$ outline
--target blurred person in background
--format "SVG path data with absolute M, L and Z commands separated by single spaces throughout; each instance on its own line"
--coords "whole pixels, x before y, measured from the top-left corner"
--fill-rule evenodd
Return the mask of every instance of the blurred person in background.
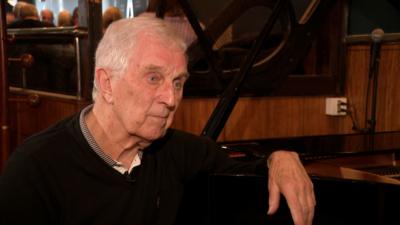
M 102 20 L 103 24 L 103 33 L 111 23 L 121 19 L 122 18 L 122 14 L 118 7 L 111 6 L 107 8 L 103 14 Z
M 14 21 L 15 20 L 15 16 L 13 12 L 13 6 L 7 2 L 6 3 L 6 21 L 7 25 L 8 25 Z
M 54 16 L 53 12 L 49 9 L 44 9 L 42 11 L 41 9 L 40 15 L 41 17 L 41 21 L 48 24 L 52 26 L 54 26 Z
M 52 25 L 40 21 L 38 12 L 34 4 L 24 3 L 21 2 L 21 4 L 16 4 L 15 8 L 14 13 L 16 20 L 8 25 L 8 28 L 28 28 L 47 27 L 51 27 Z
M 16 20 L 21 20 L 21 17 L 20 12 L 22 7 L 26 4 L 28 3 L 24 2 L 18 1 L 20 2 L 18 2 L 14 5 L 13 12 L 14 16 Z
M 70 26 L 74 25 L 72 23 L 72 17 L 70 13 L 68 11 L 64 10 L 62 11 L 58 14 L 58 19 L 57 26 L 62 27 Z
M 73 26 L 78 27 L 79 25 L 79 20 L 78 7 L 75 7 L 72 14 L 72 24 Z

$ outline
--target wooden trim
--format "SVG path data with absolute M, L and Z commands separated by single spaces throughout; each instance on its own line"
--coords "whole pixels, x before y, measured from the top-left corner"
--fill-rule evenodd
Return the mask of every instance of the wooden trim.
M 61 94 L 50 92 L 36 90 L 20 88 L 16 87 L 10 87 L 9 90 L 13 93 L 32 94 L 38 94 L 44 96 L 53 97 L 62 99 L 66 99 L 77 100 L 81 99 L 80 96 L 76 96 Z
M 7 58 L 7 50 L 6 52 L 7 47 L 6 40 L 7 42 L 6 25 L 6 18 L 5 5 L 5 1 L 1 1 L 0 10 L 0 29 L 1 27 L 0 35 L 0 56 L 1 60 L 0 65 L 1 69 L 0 82 L 0 88 L 1 86 L 0 94 L 1 108 L 0 117 L 1 133 L 0 164 L 0 173 L 5 161 L 8 157 L 9 153 L 9 144 L 10 140 L 9 133 L 9 129 L 8 106 L 8 81 L 7 64 L 6 66 Z
M 371 35 L 369 34 L 363 34 L 361 35 L 349 35 L 345 37 L 345 42 L 348 44 L 367 44 L 372 42 Z M 387 33 L 389 34 L 384 34 L 382 41 L 383 43 L 392 42 L 396 43 L 400 43 L 400 33 Z

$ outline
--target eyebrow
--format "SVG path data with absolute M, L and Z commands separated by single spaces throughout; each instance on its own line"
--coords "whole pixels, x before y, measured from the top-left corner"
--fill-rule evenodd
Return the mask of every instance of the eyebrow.
M 190 78 L 189 77 L 189 73 L 187 72 L 183 73 L 182 73 L 177 76 L 180 77 L 184 77 L 186 79 Z
M 165 72 L 165 69 L 163 67 L 152 64 L 145 66 L 143 70 L 146 72 L 152 71 L 161 73 Z M 181 73 L 177 76 L 179 77 L 183 77 L 187 79 L 189 77 L 189 73 L 187 72 L 183 72 L 185 73 Z
M 164 71 L 162 70 L 166 70 L 162 68 L 162 67 L 152 64 L 145 66 L 143 70 L 146 71 L 151 71 L 162 72 Z

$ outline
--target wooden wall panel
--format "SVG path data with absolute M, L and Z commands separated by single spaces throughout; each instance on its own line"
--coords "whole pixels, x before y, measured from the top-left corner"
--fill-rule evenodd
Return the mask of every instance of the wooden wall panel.
M 352 114 L 359 124 L 360 127 L 365 127 L 365 106 L 367 90 L 368 80 L 369 56 L 369 46 L 359 45 L 361 46 L 349 46 L 347 53 L 347 62 L 346 66 L 347 70 L 345 84 L 345 94 L 348 98 L 350 105 L 350 109 Z
M 46 96 L 40 95 L 40 99 L 38 105 L 30 105 L 27 99 L 28 94 L 15 93 L 11 93 L 10 96 L 10 118 L 11 148 L 12 150 L 25 139 L 33 134 L 50 126 L 61 119 L 67 117 L 80 110 L 86 103 L 72 99 L 64 99 L 56 97 Z
M 302 116 L 301 106 L 297 103 L 299 99 L 279 98 L 243 98 L 235 108 L 232 115 L 228 121 L 225 130 L 225 135 L 224 139 L 229 140 L 239 140 L 257 138 L 287 136 L 291 134 L 300 134 L 303 122 L 297 119 Z
M 382 53 L 380 71 L 379 75 L 378 90 L 378 97 L 377 126 L 377 131 L 385 131 L 400 130 L 400 45 L 391 45 L 383 46 Z
M 399 108 L 400 100 L 399 88 L 400 82 L 400 44 L 386 44 L 382 46 L 379 72 L 378 77 L 377 110 L 376 127 L 376 131 L 380 132 L 387 131 L 396 131 L 400 130 L 400 106 Z M 350 46 L 347 54 L 348 60 L 347 70 L 346 93 L 351 101 L 357 117 L 361 124 L 361 125 L 365 126 L 365 107 L 368 77 L 369 55 L 369 46 L 355 45 L 357 46 Z
M 306 136 L 357 133 L 352 129 L 353 124 L 350 116 L 336 117 L 325 115 L 325 95 L 316 97 L 275 97 L 241 98 L 238 102 L 221 135 L 219 140 L 224 141 Z M 377 112 L 377 131 L 400 131 L 400 95 L 399 91 L 400 81 L 400 44 L 386 44 L 382 47 L 379 77 L 379 82 Z M 346 86 L 344 96 L 348 98 L 350 109 L 356 121 L 361 127 L 365 127 L 365 114 L 366 94 L 368 82 L 369 52 L 369 45 L 350 45 L 347 49 L 346 74 Z M 214 99 L 184 99 L 180 109 L 178 110 L 175 122 L 173 126 L 196 134 L 200 133 L 218 100 Z
M 218 99 L 212 98 L 188 98 L 183 100 L 175 116 L 173 127 L 179 129 L 187 131 L 197 135 L 201 135 L 200 134 L 212 112 L 218 102 Z

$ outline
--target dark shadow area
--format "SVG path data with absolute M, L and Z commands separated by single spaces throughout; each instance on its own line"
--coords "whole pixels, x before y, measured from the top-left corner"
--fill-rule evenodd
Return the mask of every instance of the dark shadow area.
M 192 186 L 187 193 L 176 224 L 207 225 L 293 225 L 291 214 L 283 196 L 281 196 L 280 209 L 272 216 L 267 215 L 268 204 L 267 179 L 261 176 L 237 174 L 215 174 L 208 177 L 202 177 L 197 184 L 200 184 L 200 180 L 208 185 Z M 312 177 L 317 203 L 313 225 L 351 225 L 355 224 L 374 225 L 393 225 L 398 224 L 397 204 L 400 200 L 400 186 L 362 181 L 348 180 L 318 177 Z

